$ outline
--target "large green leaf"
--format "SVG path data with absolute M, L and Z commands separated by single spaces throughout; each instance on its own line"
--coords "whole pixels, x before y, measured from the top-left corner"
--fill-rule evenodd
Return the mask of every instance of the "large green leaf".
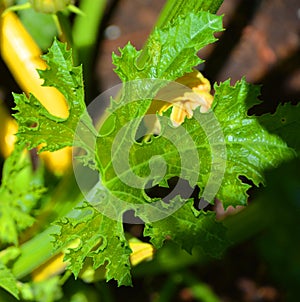
M 249 185 L 243 183 L 240 177 L 244 176 L 257 185 L 264 182 L 263 171 L 293 157 L 295 153 L 278 137 L 269 133 L 261 126 L 256 117 L 247 116 L 248 104 L 256 103 L 259 92 L 258 88 L 242 80 L 233 86 L 227 81 L 215 87 L 215 98 L 212 111 L 205 114 L 196 111 L 193 118 L 185 121 L 182 127 L 174 128 L 167 118 L 160 118 L 162 129 L 161 134 L 150 141 L 140 143 L 136 142 L 132 133 L 135 128 L 130 126 L 123 127 L 119 120 L 123 122 L 125 118 L 122 114 L 127 113 L 125 109 L 115 111 L 115 128 L 108 136 L 100 137 L 98 141 L 98 157 L 101 161 L 103 169 L 102 176 L 102 186 L 96 194 L 95 207 L 108 216 L 118 204 L 120 211 L 131 209 L 148 224 L 144 235 L 150 236 L 153 243 L 159 248 L 167 237 L 171 238 L 184 248 L 190 250 L 194 246 L 199 244 L 212 253 L 218 254 L 226 244 L 224 240 L 224 230 L 220 224 L 215 223 L 213 227 L 207 223 L 212 222 L 214 215 L 195 211 L 192 205 L 184 204 L 184 200 L 176 197 L 168 203 L 163 202 L 156 204 L 146 193 L 147 184 L 166 186 L 170 179 L 176 177 L 187 180 L 192 187 L 197 185 L 201 188 L 200 195 L 205 191 L 212 175 L 215 180 L 219 177 L 219 186 L 212 197 L 216 197 L 220 199 L 225 207 L 232 205 L 245 205 L 247 201 L 247 192 Z M 214 236 L 210 236 L 208 225 L 214 230 Z
M 215 196 L 222 200 L 224 206 L 246 204 L 248 185 L 242 183 L 239 176 L 244 176 L 257 185 L 264 181 L 263 170 L 286 160 L 295 155 L 280 138 L 267 132 L 258 122 L 256 118 L 247 116 L 248 104 L 257 103 L 258 89 L 242 80 L 232 87 L 228 81 L 215 86 L 215 97 L 212 110 L 204 114 L 197 109 L 191 119 L 185 121 L 181 127 L 173 128 L 168 117 L 169 111 L 160 120 L 162 134 L 147 141 L 136 142 L 136 134 L 143 117 L 147 111 L 156 92 L 169 81 L 175 80 L 202 61 L 195 55 L 201 47 L 215 40 L 213 33 L 221 30 L 221 18 L 201 11 L 173 21 L 172 25 L 155 31 L 148 41 L 149 59 L 142 67 L 137 65 L 140 53 L 129 44 L 122 50 L 120 56 L 113 55 L 116 71 L 125 83 L 120 99 L 111 102 L 107 118 L 98 135 L 92 128 L 90 118 L 85 114 L 81 69 L 72 67 L 71 53 L 67 52 L 62 44 L 55 41 L 46 58 L 50 69 L 41 73 L 46 85 L 56 86 L 65 96 L 70 106 L 70 117 L 64 120 L 53 117 L 32 97 L 29 101 L 25 96 L 16 96 L 20 141 L 27 142 L 30 148 L 45 142 L 44 150 L 55 150 L 71 144 L 82 147 L 87 153 L 85 162 L 93 161 L 99 173 L 99 182 L 86 198 L 95 208 L 84 207 L 76 210 L 59 223 L 61 230 L 56 235 L 57 246 L 71 245 L 66 258 L 69 262 L 69 267 L 77 277 L 86 259 L 92 258 L 95 268 L 106 264 L 107 279 L 116 279 L 120 285 L 130 284 L 129 249 L 123 230 L 124 213 L 130 210 L 146 222 L 145 235 L 150 236 L 153 244 L 159 248 L 167 237 L 189 251 L 199 244 L 206 252 L 218 256 L 227 245 L 224 227 L 215 221 L 214 213 L 197 211 L 189 197 L 193 187 L 198 186 L 205 199 L 212 201 Z M 168 181 L 175 178 L 185 180 L 191 188 L 187 195 L 175 189 L 168 200 L 150 197 L 147 190 L 152 186 L 158 185 L 168 189 Z M 92 149 L 86 136 L 95 141 L 96 150 Z M 32 128 L 33 121 L 38 126 Z
M 198 185 L 203 192 L 212 174 L 223 179 L 220 183 L 220 189 L 214 193 L 221 200 L 225 206 L 233 205 L 246 204 L 249 185 L 242 183 L 240 177 L 245 176 L 256 185 L 264 182 L 263 171 L 293 157 L 294 153 L 280 138 L 267 132 L 260 124 L 255 117 L 247 116 L 248 103 L 255 103 L 259 92 L 258 88 L 242 80 L 231 87 L 228 80 L 215 87 L 215 98 L 212 111 L 205 114 L 196 111 L 193 119 L 187 120 L 182 127 L 176 128 L 172 127 L 167 118 L 160 118 L 162 129 L 160 136 L 154 138 L 149 142 L 137 143 L 134 139 L 134 123 L 122 127 L 127 116 L 127 122 L 130 123 L 130 112 L 126 113 L 126 109 L 115 111 L 115 129 L 107 136 L 98 138 L 98 157 L 103 168 L 101 181 L 108 191 L 114 196 L 129 203 L 143 204 L 148 199 L 144 190 L 150 181 L 153 185 L 160 184 L 166 184 L 171 177 L 179 177 L 187 180 L 191 186 Z M 223 149 L 218 148 L 223 145 Z

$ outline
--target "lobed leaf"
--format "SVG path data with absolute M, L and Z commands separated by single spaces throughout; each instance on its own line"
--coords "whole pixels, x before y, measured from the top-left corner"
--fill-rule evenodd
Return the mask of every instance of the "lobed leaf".
M 108 111 L 110 117 L 102 126 L 107 130 L 96 133 L 92 126 L 89 116 L 85 115 L 85 109 L 81 69 L 73 67 L 71 55 L 60 42 L 55 41 L 46 58 L 50 70 L 39 72 L 45 80 L 45 85 L 55 86 L 66 96 L 70 110 L 70 117 L 64 120 L 51 116 L 32 95 L 29 100 L 24 96 L 15 95 L 18 111 L 16 115 L 19 125 L 19 141 L 28 143 L 30 149 L 43 143 L 43 150 L 56 150 L 68 145 L 80 146 L 87 152 L 86 161 L 93 160 L 100 176 L 100 180 L 92 201 L 93 208 L 87 206 L 73 211 L 63 220 L 57 223 L 61 227 L 60 232 L 55 234 L 57 247 L 69 246 L 66 259 L 75 276 L 79 275 L 86 261 L 92 259 L 94 269 L 105 266 L 107 280 L 114 279 L 121 285 L 131 285 L 129 256 L 130 251 L 122 225 L 124 213 L 129 209 L 146 222 L 145 235 L 150 237 L 154 245 L 160 248 L 166 238 L 170 238 L 190 252 L 194 246 L 201 246 L 208 253 L 218 256 L 227 245 L 226 232 L 222 224 L 216 222 L 213 213 L 198 212 L 194 208 L 188 196 L 180 196 L 179 191 L 174 192 L 168 201 L 152 198 L 146 192 L 152 186 L 168 187 L 168 181 L 173 178 L 185 179 L 191 188 L 197 185 L 200 189 L 200 194 L 204 193 L 212 171 L 216 174 L 212 182 L 221 181 L 217 191 L 207 201 L 211 201 L 215 196 L 223 201 L 224 206 L 246 204 L 248 185 L 241 182 L 240 177 L 244 176 L 257 185 L 265 181 L 262 171 L 294 156 L 294 152 L 278 137 L 269 133 L 261 126 L 256 117 L 248 117 L 247 112 L 249 105 L 257 102 L 258 89 L 242 80 L 232 87 L 228 81 L 215 86 L 215 96 L 212 111 L 202 115 L 198 109 L 194 113 L 194 118 L 185 121 L 182 127 L 174 128 L 166 117 L 160 117 L 162 131 L 160 135 L 139 143 L 135 138 L 142 119 L 146 113 L 156 92 L 165 84 L 164 80 L 174 80 L 188 72 L 202 61 L 196 56 L 197 50 L 216 40 L 212 34 L 222 29 L 220 17 L 204 12 L 198 12 L 176 20 L 169 26 L 154 31 L 148 41 L 149 59 L 143 66 L 139 66 L 140 53 L 130 44 L 120 51 L 120 56 L 113 54 L 113 61 L 116 66 L 116 72 L 125 83 L 123 93 L 119 100 L 113 101 Z M 155 214 L 164 216 L 161 220 L 151 220 L 141 208 L 148 204 Z M 96 150 L 91 150 L 85 135 L 96 138 Z M 146 79 L 161 79 L 160 86 L 148 82 L 147 86 L 140 85 Z M 215 129 L 214 119 L 218 121 L 219 129 Z M 111 215 L 103 216 L 103 211 L 107 211 Z M 160 200 L 158 207 L 153 203 Z M 74 132 L 78 134 L 74 139 Z
M 131 285 L 130 267 L 129 256 L 131 251 L 124 234 L 122 223 L 112 220 L 96 211 L 92 208 L 88 207 L 80 211 L 77 209 L 78 214 L 80 213 L 80 217 L 72 218 L 67 218 L 57 224 L 61 227 L 60 233 L 55 234 L 56 246 L 61 246 L 70 245 L 67 252 L 64 260 L 69 263 L 68 267 L 74 274 L 76 278 L 83 268 L 83 264 L 87 259 L 92 259 L 93 265 L 93 269 L 97 269 L 104 265 L 106 272 L 106 277 L 107 281 L 113 279 L 117 280 L 119 285 Z
M 197 14 L 190 13 L 184 18 L 178 18 L 170 25 L 161 29 L 154 30 L 153 34 L 149 37 L 147 47 L 150 59 L 142 66 L 138 66 L 138 60 L 141 52 L 136 50 L 130 43 L 120 50 L 120 57 L 113 53 L 113 62 L 116 67 L 115 71 L 124 83 L 125 82 L 139 79 L 156 78 L 164 80 L 173 80 L 192 70 L 192 67 L 204 62 L 197 56 L 197 52 L 206 45 L 215 41 L 214 33 L 222 30 L 222 17 L 211 14 L 207 12 L 202 11 Z
M 13 116 L 15 116 L 19 126 L 17 136 L 20 143 L 26 143 L 29 149 L 40 147 L 39 152 L 46 151 L 54 151 L 67 146 L 75 146 L 84 147 L 89 157 L 91 151 L 84 141 L 85 136 L 93 135 L 93 126 L 90 118 L 86 113 L 86 108 L 84 100 L 84 92 L 81 67 L 73 67 L 72 52 L 66 49 L 66 45 L 64 43 L 54 40 L 53 44 L 46 55 L 42 57 L 46 60 L 49 69 L 38 72 L 44 80 L 44 86 L 51 86 L 55 87 L 63 94 L 67 101 L 70 113 L 68 118 L 64 119 L 56 117 L 50 114 L 32 94 L 28 99 L 24 94 L 14 94 L 17 113 Z M 81 134 L 80 137 L 75 136 L 76 131 Z
M 240 176 L 244 176 L 256 185 L 264 182 L 264 170 L 277 166 L 283 161 L 287 161 L 295 156 L 294 150 L 290 149 L 284 141 L 277 136 L 269 133 L 259 122 L 256 117 L 246 115 L 250 104 L 258 103 L 259 87 L 249 84 L 243 79 L 232 86 L 231 87 L 229 80 L 215 87 L 215 98 L 213 111 L 220 123 L 225 138 L 227 151 L 226 170 L 224 175 L 223 182 L 217 197 L 222 200 L 225 206 L 242 204 L 246 204 L 247 198 L 247 190 L 249 186 L 245 184 L 240 180 Z

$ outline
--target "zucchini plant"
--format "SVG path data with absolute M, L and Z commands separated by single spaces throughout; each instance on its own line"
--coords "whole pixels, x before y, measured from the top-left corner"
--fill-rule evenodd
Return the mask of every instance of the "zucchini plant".
M 2 1 L 1 32 L 1 56 L 24 93 L 14 95 L 15 106 L 13 118 L 6 113 L 0 123 L 14 123 L 13 129 L 2 126 L 1 149 L 6 150 L 12 146 L 5 137 L 18 129 L 13 151 L 4 164 L 0 195 L 0 241 L 2 250 L 0 254 L 0 285 L 16 299 L 27 301 L 64 301 L 62 290 L 64 284 L 72 275 L 87 282 L 116 280 L 118 285 L 132 285 L 131 268 L 146 260 L 155 259 L 155 250 L 163 249 L 168 240 L 191 253 L 198 248 L 211 257 L 219 257 L 235 238 L 233 229 L 240 226 L 215 219 L 217 214 L 206 206 L 219 199 L 225 207 L 247 206 L 249 182 L 257 186 L 264 183 L 264 171 L 297 156 L 297 152 L 280 137 L 267 131 L 257 117 L 247 115 L 248 109 L 258 103 L 259 88 L 242 79 L 232 86 L 229 80 L 213 85 L 213 92 L 209 81 L 194 68 L 203 62 L 196 54 L 200 49 L 216 41 L 215 33 L 222 31 L 222 16 L 215 15 L 222 1 L 168 1 L 165 5 L 158 20 L 143 49 L 138 51 L 130 42 L 112 57 L 116 72 L 124 84 L 117 86 L 117 95 L 111 97 L 110 104 L 97 126 L 89 114 L 81 65 L 75 66 L 74 59 L 90 65 L 83 52 L 74 26 L 74 42 L 63 42 L 54 37 L 52 45 L 44 55 L 6 1 Z M 68 5 L 75 11 L 72 1 L 28 1 L 34 8 L 46 12 L 61 14 L 61 9 Z M 80 1 L 81 15 L 76 16 L 75 25 L 89 17 L 87 8 L 104 1 Z M 143 224 L 143 234 L 141 239 L 126 231 L 125 224 Z M 166 189 L 168 195 L 161 199 L 155 192 Z M 32 159 L 30 150 L 36 150 L 41 157 Z M 73 170 L 71 162 L 71 149 L 76 163 Z M 265 119 L 271 123 L 275 120 L 266 115 Z M 95 177 L 94 182 L 88 178 L 91 172 Z M 5 157 L 11 152 L 2 151 Z

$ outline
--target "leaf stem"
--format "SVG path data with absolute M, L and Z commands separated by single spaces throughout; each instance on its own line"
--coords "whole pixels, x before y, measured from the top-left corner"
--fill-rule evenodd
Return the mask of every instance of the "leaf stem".
M 94 52 L 96 48 L 96 44 L 98 36 L 100 23 L 103 17 L 107 2 L 106 0 L 81 0 L 79 8 L 83 13 L 83 15 L 77 15 L 74 21 L 73 30 L 73 37 L 74 47 L 77 48 L 79 61 L 83 67 L 83 72 L 85 79 L 85 85 L 87 94 L 90 94 L 91 80 L 91 73 L 93 62 Z
M 83 13 L 85 15 L 77 15 L 74 21 L 73 32 L 73 36 L 74 42 L 79 51 L 81 55 L 82 59 L 86 60 L 89 58 L 85 58 L 84 54 L 93 47 L 97 39 L 99 25 L 103 17 L 106 6 L 106 0 L 84 0 L 80 2 L 79 8 Z

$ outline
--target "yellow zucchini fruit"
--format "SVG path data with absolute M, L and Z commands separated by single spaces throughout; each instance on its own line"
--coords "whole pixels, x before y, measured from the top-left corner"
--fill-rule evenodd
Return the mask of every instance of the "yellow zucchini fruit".
M 39 154 L 40 158 L 42 158 L 44 161 L 48 169 L 52 171 L 55 174 L 59 176 L 63 175 L 72 165 L 72 148 L 70 147 L 65 147 L 65 148 L 55 151 L 51 152 L 47 151 L 45 151 Z
M 65 98 L 60 91 L 53 87 L 42 86 L 43 82 L 36 69 L 45 70 L 47 66 L 46 62 L 41 58 L 42 52 L 25 28 L 15 13 L 10 11 L 1 15 L 0 24 L 0 49 L 1 55 L 8 68 L 23 91 L 27 94 L 32 93 L 52 115 L 63 118 L 67 118 L 69 114 L 67 103 Z
M 12 74 L 22 90 L 28 95 L 33 94 L 48 111 L 52 115 L 62 118 L 68 118 L 69 112 L 66 100 L 62 93 L 54 87 L 42 86 L 43 82 L 36 69 L 45 70 L 47 66 L 46 62 L 41 58 L 42 52 L 25 28 L 15 13 L 10 11 L 3 13 L 0 19 L 0 52 L 3 59 Z M 0 140 L 1 144 L 1 153 L 5 158 L 11 153 L 15 139 L 14 135 L 17 131 L 17 126 L 15 120 L 3 111 L 5 109 L 1 107 L 1 136 Z M 71 148 L 65 148 L 54 152 L 43 152 L 41 156 L 50 170 L 57 174 L 61 174 L 71 166 Z
M 17 133 L 17 129 L 18 129 L 16 121 L 10 116 L 8 111 L 4 104 L 0 101 L 0 152 L 3 157 L 6 158 L 10 155 L 14 148 L 14 144 L 16 140 L 16 138 L 15 134 Z
M 18 131 L 18 127 L 15 119 L 10 116 L 8 111 L 6 107 L 0 101 L 0 154 L 3 158 L 7 158 L 11 153 L 13 151 L 16 140 L 16 136 L 15 135 Z M 65 148 L 52 152 L 45 151 L 39 155 L 45 163 L 48 169 L 58 176 L 64 173 L 71 167 L 72 163 L 72 147 L 65 147 Z

